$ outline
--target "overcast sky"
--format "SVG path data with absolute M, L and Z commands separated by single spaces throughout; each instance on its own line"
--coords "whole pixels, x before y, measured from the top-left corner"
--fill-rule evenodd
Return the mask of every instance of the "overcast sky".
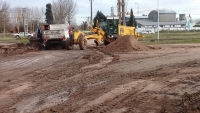
M 192 18 L 200 18 L 200 10 L 199 3 L 200 5 L 200 0 L 159 0 L 159 8 L 162 9 L 169 9 L 174 10 L 177 14 L 184 14 L 188 15 L 191 14 Z M 127 4 L 127 9 L 129 12 L 132 7 L 134 14 L 134 15 L 138 16 L 138 5 L 136 4 L 139 4 L 139 15 L 145 14 L 147 14 L 148 15 L 151 10 L 157 9 L 157 0 L 125 0 Z M 93 15 L 95 15 L 97 11 L 98 10 L 102 11 L 105 15 L 109 15 L 111 11 L 111 7 L 113 6 L 115 11 L 115 14 L 117 14 L 117 0 L 94 0 L 93 3 Z M 35 7 L 36 6 L 41 7 L 45 7 L 46 4 L 52 2 L 52 0 L 6 0 L 10 2 L 11 6 L 11 7 L 20 6 L 24 7 L 25 6 Z M 78 7 L 78 12 L 76 16 L 76 21 L 77 19 L 78 23 L 85 19 L 85 17 L 90 16 L 90 1 L 88 0 L 75 0 L 73 1 L 77 1 Z

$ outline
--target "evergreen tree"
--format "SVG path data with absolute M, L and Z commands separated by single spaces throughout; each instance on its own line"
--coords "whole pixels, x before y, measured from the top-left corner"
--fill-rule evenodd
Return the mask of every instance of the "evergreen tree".
M 135 17 L 133 13 L 133 10 L 131 8 L 129 21 L 128 23 L 128 27 L 129 26 L 137 27 L 137 23 L 135 19 Z
M 52 24 L 53 23 L 53 19 L 52 6 L 49 2 L 47 5 L 46 3 L 46 14 L 45 12 L 46 20 L 45 20 L 48 24 Z
M 96 21 L 100 19 L 103 19 L 101 20 L 106 21 L 106 17 L 101 11 L 97 11 L 96 15 L 93 20 L 93 24 L 94 23 L 93 27 L 96 27 Z

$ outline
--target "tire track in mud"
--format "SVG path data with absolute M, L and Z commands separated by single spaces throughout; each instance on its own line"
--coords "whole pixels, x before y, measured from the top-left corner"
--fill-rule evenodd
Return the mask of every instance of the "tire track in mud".
M 55 105 L 63 103 L 63 102 L 68 100 L 70 93 L 69 91 L 61 91 L 57 92 L 53 92 L 48 94 L 40 95 L 39 94 L 37 95 L 31 96 L 25 99 L 24 99 L 13 106 L 10 108 L 12 109 L 16 112 L 20 113 L 29 112 L 37 112 L 43 109 L 53 107 Z
M 122 107 L 116 108 L 117 104 L 122 103 L 122 101 L 124 101 L 130 99 L 128 98 L 132 96 L 136 97 L 142 93 L 146 92 L 147 91 L 154 91 L 161 89 L 161 85 L 159 88 L 158 86 L 162 84 L 156 83 L 155 84 L 153 80 L 145 80 L 139 79 L 141 80 L 133 80 L 132 82 L 118 86 L 118 87 L 113 89 L 109 92 L 106 93 L 92 101 L 91 101 L 85 105 L 81 107 L 81 109 L 76 113 L 109 113 L 114 112 L 112 113 L 119 112 L 122 108 L 124 112 L 127 110 L 126 106 Z M 151 88 L 156 86 L 158 88 L 154 89 L 153 88 Z
M 116 113 L 119 112 L 131 112 L 144 109 L 141 105 L 154 104 L 153 102 L 146 103 L 145 104 L 146 100 L 151 101 L 156 98 L 149 96 L 156 92 L 160 97 L 159 93 L 167 95 L 164 91 L 158 92 L 154 90 L 148 90 L 154 88 L 161 90 L 156 87 L 157 85 L 163 87 L 169 83 L 168 81 L 173 78 L 173 73 L 162 73 L 171 69 L 163 68 L 159 73 L 155 74 L 157 70 L 150 73 L 148 72 L 136 74 L 124 75 L 123 77 L 124 72 L 118 73 L 116 72 L 112 73 L 111 71 L 120 69 L 120 65 L 117 68 L 109 65 L 102 64 L 93 68 L 86 66 L 87 68 L 78 67 L 79 63 L 73 65 L 73 63 L 69 69 L 66 65 L 55 64 L 52 66 L 58 67 L 58 71 L 52 70 L 43 72 L 41 71 L 41 75 L 37 75 L 37 71 L 33 76 L 30 73 L 26 75 L 27 78 L 31 76 L 31 78 L 24 80 L 33 80 L 39 86 L 35 86 L 34 90 L 27 91 L 26 95 L 20 95 L 19 99 L 24 102 L 17 101 L 16 103 L 20 103 L 15 107 L 19 109 L 24 106 L 28 107 L 26 109 L 35 109 L 35 103 L 38 103 L 42 106 L 47 104 L 45 103 L 51 102 L 48 97 L 52 97 L 54 94 L 53 98 L 56 98 L 62 95 L 63 90 L 68 90 L 72 91 L 68 99 L 64 102 L 59 103 L 55 103 L 51 106 L 46 106 L 50 113 L 51 112 L 58 111 L 67 113 L 80 110 L 82 106 L 86 105 L 83 111 L 90 112 Z M 137 85 L 131 84 L 134 80 L 136 81 L 145 80 Z M 37 102 L 28 101 L 32 100 L 32 96 L 36 98 L 39 94 L 40 96 L 39 100 L 37 97 Z M 68 72 L 68 69 L 80 70 L 78 73 Z M 74 63 L 80 61 L 80 59 L 72 59 Z M 143 62 L 140 62 L 144 64 L 139 68 L 141 69 L 147 65 Z M 55 77 L 59 79 L 52 81 L 51 79 Z M 137 67 L 137 62 L 136 65 L 132 64 L 133 68 Z M 170 77 L 170 79 L 164 80 L 162 79 Z M 135 72 L 140 70 L 135 69 Z M 163 82 L 164 86 L 160 85 Z M 65 66 L 67 67 L 60 67 L 61 66 Z M 33 105 L 32 108 L 29 106 Z M 57 93 L 52 93 L 55 91 Z M 69 95 L 64 95 L 67 97 Z M 55 99 L 49 98 L 53 100 Z M 25 109 L 23 108 L 22 111 Z
M 71 106 L 67 104 L 63 106 L 67 106 L 65 112 L 74 112 L 80 109 L 80 112 L 92 112 L 90 113 L 95 112 L 93 113 L 100 112 L 107 113 L 114 112 L 118 112 L 118 110 L 134 112 L 133 111 L 137 108 L 131 109 L 129 107 L 132 103 L 128 100 L 132 98 L 137 98 L 137 96 L 141 96 L 139 100 L 135 99 L 135 101 L 141 103 L 139 102 L 146 104 L 144 99 L 152 98 L 151 100 L 152 102 L 154 97 L 152 97 L 148 95 L 161 96 L 181 96 L 178 94 L 174 95 L 174 93 L 172 92 L 167 92 L 169 91 L 171 87 L 169 88 L 165 88 L 172 82 L 168 82 L 172 79 L 172 80 L 176 79 L 174 75 L 172 74 L 178 74 L 176 73 L 176 69 L 173 70 L 174 67 L 170 68 L 168 68 L 172 65 L 167 65 L 156 70 L 144 72 L 136 72 L 132 74 L 123 75 L 115 73 L 113 73 L 103 69 L 90 71 L 85 73 L 79 74 L 78 75 L 68 79 L 66 82 L 69 82 L 69 87 L 77 89 L 71 94 L 74 95 L 70 97 L 70 101 L 67 102 L 70 103 L 74 103 L 76 107 L 72 108 L 67 108 L 67 107 Z M 134 80 L 136 81 L 145 80 L 144 84 L 139 84 L 133 88 L 129 87 Z M 118 86 L 124 88 L 125 93 L 121 94 L 115 90 L 117 85 Z M 112 94 L 111 98 L 106 94 Z M 155 108 L 155 110 L 159 110 L 159 108 Z M 184 66 L 181 63 L 180 66 Z M 63 83 L 66 80 L 62 80 Z M 176 87 L 179 87 L 178 83 Z M 177 81 L 171 81 L 174 82 L 179 82 Z M 72 82 L 70 84 L 70 81 L 74 81 Z M 126 94 L 130 94 L 131 95 L 126 95 Z M 126 84 L 129 83 L 130 81 L 130 84 Z M 85 87 L 88 86 L 89 84 L 89 87 Z M 129 103 L 129 105 L 126 104 Z M 100 73 L 102 74 L 97 74 Z M 163 83 L 164 85 L 161 84 Z M 162 90 L 160 89 L 163 88 Z M 76 104 L 79 103 L 81 104 Z M 121 105 L 123 104 L 124 106 Z M 125 108 L 123 107 L 126 106 Z
M 39 58 L 31 58 L 27 59 L 22 59 L 15 61 L 10 61 L 9 63 L 9 61 L 5 63 L 1 63 L 0 65 L 4 65 L 3 66 L 1 69 L 5 70 L 5 71 L 17 68 L 21 68 L 31 65 L 31 64 L 39 61 L 40 60 L 42 59 Z
M 65 61 L 67 61 L 69 54 L 66 52 L 59 53 L 59 51 L 43 51 L 45 52 L 36 53 L 32 53 L 26 54 L 26 58 L 25 55 L 17 56 L 16 57 L 16 58 L 13 56 L 9 58 L 5 58 L 4 60 L 0 61 L 0 71 L 1 71 L 3 75 L 10 74 L 14 73 L 12 72 L 17 72 L 21 70 L 21 72 L 26 72 L 37 69 L 50 65 L 51 65 L 56 62 Z M 74 54 L 76 53 L 71 53 Z
M 94 62 L 89 62 L 89 59 L 82 59 L 83 55 L 81 53 L 83 52 L 79 53 L 78 54 L 78 55 L 74 57 L 69 57 L 72 59 L 67 58 L 68 56 L 65 58 L 61 57 L 61 59 L 57 59 L 58 61 L 56 64 L 49 66 L 46 65 L 46 67 L 35 71 L 33 70 L 24 74 L 22 74 L 20 78 L 21 83 L 23 81 L 30 81 L 34 82 L 35 85 L 31 88 L 21 94 L 15 94 L 16 97 L 22 99 L 22 101 L 16 102 L 18 104 L 13 105 L 13 109 L 11 111 L 14 109 L 18 109 L 17 110 L 22 112 L 26 110 L 33 111 L 34 113 L 34 110 L 39 111 L 42 109 L 51 107 L 64 102 L 65 100 L 66 102 L 65 98 L 63 101 L 62 99 L 58 102 L 54 101 L 54 99 L 50 99 L 53 101 L 49 101 L 49 99 L 45 99 L 44 95 L 48 95 L 48 97 L 52 96 L 55 98 L 59 97 L 59 95 L 55 95 L 51 93 L 54 92 L 62 92 L 61 89 L 65 89 L 69 87 L 67 86 L 70 86 L 69 90 L 73 90 L 74 88 L 72 87 L 81 88 L 80 84 L 77 84 L 74 79 L 73 81 L 72 79 L 68 80 L 67 79 L 74 76 L 83 71 L 86 72 L 91 69 L 81 69 L 83 66 L 94 65 Z M 41 103 L 41 107 L 37 108 L 36 103 L 40 103 L 40 99 L 42 101 Z M 100 67 L 100 68 L 106 64 L 105 62 L 99 63 Z M 96 60 L 96 63 L 99 62 L 98 59 L 93 59 L 91 60 Z M 69 69 L 71 69 L 74 71 L 79 71 L 77 72 L 73 72 Z M 112 61 L 109 57 L 108 61 Z M 24 62 L 28 61 L 27 58 Z M 26 95 L 25 97 L 21 95 Z M 38 99 L 36 97 L 39 95 Z M 65 59 L 64 63 L 62 60 L 64 60 Z M 30 101 L 33 99 L 34 101 Z M 23 65 L 23 63 L 21 60 L 20 63 L 21 61 Z M 35 98 L 37 101 L 34 100 Z M 97 68 L 99 68 L 98 65 Z M 75 59 L 76 61 L 73 60 Z M 71 61 L 66 61 L 69 60 Z M 42 65 L 41 63 L 40 66 Z M 18 80 L 19 80 L 19 79 L 15 79 Z
M 174 68 L 174 66 L 173 67 L 165 69 L 160 70 L 161 72 L 164 71 L 168 71 L 171 73 L 166 76 L 163 76 L 163 78 L 158 77 L 160 76 L 154 76 L 151 80 L 151 78 L 142 83 L 137 85 L 133 89 L 117 95 L 116 96 L 117 92 L 113 92 L 111 91 L 91 101 L 89 103 L 82 107 L 78 113 L 112 113 L 120 112 L 121 108 L 124 112 L 159 112 L 163 110 L 164 109 L 162 105 L 166 103 L 161 99 L 165 97 L 165 96 L 170 97 L 172 97 L 167 99 L 169 100 L 168 107 L 171 107 L 170 109 L 177 111 L 179 109 L 172 105 L 170 106 L 170 99 L 172 99 L 172 101 L 178 97 L 178 99 L 180 99 L 184 92 L 189 92 L 194 93 L 200 91 L 197 87 L 195 92 L 191 92 L 192 88 L 191 90 L 187 90 L 187 88 L 183 87 L 182 88 L 182 83 L 178 81 L 181 81 L 183 82 L 188 80 L 189 75 L 183 77 L 177 81 L 173 81 L 169 82 L 171 80 L 173 80 L 182 76 L 179 72 L 177 77 L 172 74 L 175 74 L 176 70 L 170 70 Z M 189 79 L 193 79 L 198 78 L 196 82 L 192 85 L 187 83 L 188 87 L 192 87 L 197 86 L 199 85 L 198 81 L 199 77 L 194 76 Z M 175 83 L 173 82 L 177 82 L 176 86 L 172 87 L 169 87 L 169 85 Z M 175 67 L 179 67 L 179 68 L 182 66 L 183 71 L 185 67 L 184 65 L 178 64 L 181 66 L 175 66 Z M 108 95 L 106 94 L 110 93 L 111 97 L 109 98 L 105 97 L 104 95 Z M 127 86 L 131 87 L 131 84 L 125 84 L 125 86 L 128 85 Z M 198 100 L 200 99 L 199 97 L 194 97 Z M 159 72 L 155 74 L 159 75 L 161 73 Z M 194 68 L 190 62 L 188 63 Z M 143 110 L 139 108 L 143 106 Z M 141 79 L 137 81 L 144 80 L 145 79 Z M 149 102 L 152 101 L 148 105 L 148 100 Z M 184 112 L 180 110 L 178 111 L 182 112 Z M 123 87 L 126 89 L 127 87 Z M 178 68 L 175 69 L 179 70 Z M 190 108 L 188 109 L 191 109 L 191 105 Z M 197 108 L 194 107 L 196 110 Z M 194 64 L 196 64 L 195 61 Z M 198 105 L 200 105 L 199 102 Z M 198 73 L 197 71 L 196 74 Z M 140 98 L 137 97 L 139 96 Z M 158 104 L 161 103 L 163 104 Z

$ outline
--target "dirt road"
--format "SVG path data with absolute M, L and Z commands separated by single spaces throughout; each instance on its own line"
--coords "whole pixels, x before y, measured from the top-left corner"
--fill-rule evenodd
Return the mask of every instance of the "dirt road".
M 21 55 L 7 57 L 0 60 L 0 109 L 2 113 L 56 113 L 54 112 L 63 113 L 164 113 L 162 112 L 172 113 L 187 112 L 196 113 L 200 112 L 200 69 L 200 44 L 190 44 L 186 45 L 166 45 L 158 46 L 157 49 L 146 51 L 123 53 L 117 53 L 112 57 L 97 51 L 89 49 L 85 51 L 81 51 L 78 49 L 71 51 L 59 50 L 32 52 Z

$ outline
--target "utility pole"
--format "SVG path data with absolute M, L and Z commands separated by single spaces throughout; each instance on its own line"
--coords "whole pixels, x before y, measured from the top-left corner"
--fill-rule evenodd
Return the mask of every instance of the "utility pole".
M 26 34 L 27 32 L 28 34 L 28 19 L 25 19 L 24 28 L 26 29 L 24 30 Z
M 125 14 L 125 0 L 122 0 L 122 13 L 123 25 L 125 26 L 126 25 Z
M 111 10 L 111 16 L 115 16 L 114 11 L 114 7 L 112 5 Z
M 118 11 L 119 23 L 117 24 L 121 25 L 121 2 L 122 1 L 118 0 L 117 7 L 118 5 Z
M 119 22 L 120 26 L 121 24 L 126 25 L 125 14 L 125 0 L 122 0 L 122 3 L 121 0 L 118 0 L 118 5 L 117 3 L 118 7 L 118 12 Z
M 18 33 L 20 32 L 19 28 L 20 29 L 19 27 L 20 23 L 20 18 L 21 18 L 19 14 L 18 15 Z
M 24 38 L 25 36 L 25 26 L 24 17 L 25 9 L 27 8 L 23 8 L 23 14 L 22 12 L 23 17 L 23 21 L 24 33 Z
M 159 14 L 160 16 L 159 7 L 159 0 L 157 0 L 157 6 L 158 18 L 158 22 L 157 25 L 158 23 L 157 27 L 158 25 L 157 30 L 158 30 L 157 33 L 158 31 L 158 36 L 157 37 L 159 42 L 160 37 L 159 36 L 159 23 L 160 19 L 159 18 L 160 18 Z
M 138 3 L 134 3 L 138 5 L 138 13 L 137 11 L 139 17 L 139 4 Z
M 92 27 L 92 25 L 93 13 L 93 9 L 92 11 L 93 7 L 92 9 L 93 3 L 94 2 L 91 2 L 95 0 L 89 0 L 90 1 L 91 9 L 91 16 L 90 23 Z
M 5 28 L 6 18 L 4 16 L 4 39 L 5 37 Z

